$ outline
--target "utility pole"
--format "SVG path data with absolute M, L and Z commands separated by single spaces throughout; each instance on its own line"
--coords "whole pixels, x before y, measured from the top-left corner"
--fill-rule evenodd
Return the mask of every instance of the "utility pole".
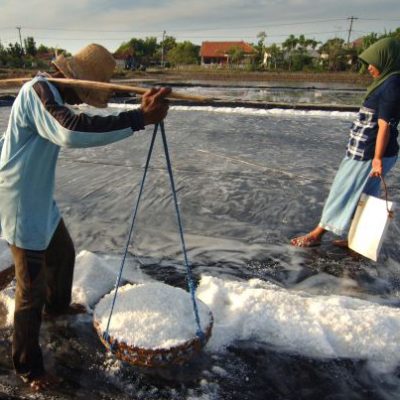
M 350 42 L 350 39 L 353 25 L 353 21 L 359 19 L 356 17 L 352 16 L 346 19 L 350 20 L 350 24 L 348 32 L 347 44 L 349 47 Z
M 161 61 L 161 67 L 164 68 L 164 52 L 165 48 L 164 43 L 166 32 L 167 31 L 163 30 L 162 42 L 162 46 Z
M 17 26 L 16 29 L 17 29 L 19 33 L 19 37 L 21 49 L 23 51 L 22 39 L 21 35 L 21 31 L 22 27 L 21 26 Z

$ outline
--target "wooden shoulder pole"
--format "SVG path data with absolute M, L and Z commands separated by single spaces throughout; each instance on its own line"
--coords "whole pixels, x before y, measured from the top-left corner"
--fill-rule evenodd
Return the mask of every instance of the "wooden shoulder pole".
M 140 95 L 142 95 L 149 89 L 147 88 L 111 83 L 84 80 L 61 78 L 45 78 L 49 81 L 63 86 L 76 87 L 97 90 L 118 92 L 133 93 Z M 206 97 L 201 96 L 189 95 L 172 91 L 167 98 L 174 99 L 202 102 L 211 101 L 211 99 Z M 11 79 L 0 80 L 0 87 L 18 87 L 31 80 L 33 78 L 15 78 Z

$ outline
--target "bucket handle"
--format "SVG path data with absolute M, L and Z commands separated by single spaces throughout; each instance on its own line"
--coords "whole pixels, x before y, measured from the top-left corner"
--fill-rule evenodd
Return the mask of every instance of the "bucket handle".
M 383 176 L 381 175 L 380 174 L 381 181 L 383 185 L 384 189 L 385 195 L 386 206 L 388 214 L 388 217 L 392 219 L 393 217 L 394 219 L 394 215 L 393 211 L 389 210 L 388 199 L 388 191 L 386 183 Z

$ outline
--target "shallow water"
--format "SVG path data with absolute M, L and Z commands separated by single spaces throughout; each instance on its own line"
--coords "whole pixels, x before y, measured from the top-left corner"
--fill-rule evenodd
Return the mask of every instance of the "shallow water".
M 205 85 L 194 86 L 179 86 L 177 90 L 191 94 L 232 101 L 267 102 L 272 102 L 294 104 L 320 104 L 341 105 L 357 105 L 361 103 L 364 93 L 363 89 L 352 88 L 348 87 L 328 88 L 311 85 L 306 87 L 297 86 L 250 86 L 242 85 L 238 87 L 222 86 L 214 86 L 210 87 Z
M 254 278 L 277 283 L 290 293 L 300 290 L 311 297 L 323 295 L 329 298 L 338 295 L 364 299 L 373 304 L 386 304 L 396 308 L 399 304 L 400 254 L 397 244 L 399 229 L 398 218 L 393 221 L 378 264 L 332 246 L 328 238 L 321 248 L 304 250 L 287 245 L 290 237 L 314 227 L 336 169 L 344 153 L 351 118 L 346 114 L 287 113 L 280 115 L 259 115 L 231 110 L 220 112 L 171 109 L 166 122 L 166 128 L 183 218 L 188 252 L 197 279 L 206 274 L 226 280 L 238 279 L 244 282 Z M 106 354 L 91 327 L 91 317 L 82 317 L 43 324 L 42 341 L 47 364 L 66 379 L 58 392 L 46 394 L 38 398 L 145 399 L 378 399 L 397 399 L 400 394 L 399 369 L 388 369 L 364 359 L 341 357 L 310 356 L 299 348 L 277 347 L 272 340 L 246 340 L 232 342 L 224 352 L 204 351 L 199 358 L 184 366 L 158 371 L 149 371 L 121 364 Z M 131 210 L 135 200 L 152 129 L 147 129 L 131 139 L 105 147 L 80 150 L 62 150 L 58 164 L 56 198 L 78 250 L 89 250 L 96 253 L 119 256 L 125 243 Z M 184 268 L 160 138 L 156 145 L 130 251 L 138 257 L 130 262 L 152 278 L 183 287 L 185 283 Z M 10 350 L 9 329 L 1 330 L 0 364 L 0 390 L 10 398 L 24 398 L 27 394 L 14 378 L 9 357 Z M 388 180 L 391 198 L 398 203 L 400 195 L 397 167 Z M 5 127 L 9 109 L 0 110 L 0 128 Z M 369 332 L 359 332 L 368 343 Z

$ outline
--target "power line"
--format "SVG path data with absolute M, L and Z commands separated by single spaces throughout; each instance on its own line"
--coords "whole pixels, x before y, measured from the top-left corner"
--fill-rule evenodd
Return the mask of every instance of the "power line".
M 105 40 L 109 41 L 111 40 L 126 41 L 127 39 L 126 37 L 122 38 L 114 37 L 116 38 L 93 37 L 87 38 L 89 37 L 70 38 L 72 37 L 56 37 L 35 37 L 35 39 L 46 40 L 63 40 L 67 41 L 84 40 Z M 249 34 L 245 35 L 230 35 L 226 34 L 224 35 L 204 35 L 198 36 L 186 35 L 185 37 L 189 39 L 199 39 L 220 38 L 236 38 L 253 37 Z M 335 34 L 344 33 L 348 30 L 336 30 L 334 31 L 310 32 L 305 32 L 304 35 L 314 35 L 331 34 Z M 267 38 L 278 37 L 287 37 L 287 34 L 282 34 L 276 35 L 270 34 Z M 254 34 L 254 38 L 257 36 Z
M 279 27 L 312 24 L 339 21 L 345 21 L 353 18 L 359 20 L 360 22 L 365 21 L 400 21 L 400 18 L 372 18 L 352 17 L 348 18 L 342 17 L 344 18 L 338 18 L 322 19 L 299 21 L 298 20 L 290 22 L 270 23 L 266 22 L 265 24 L 261 25 L 226 27 L 201 28 L 179 29 L 180 30 L 169 29 L 169 32 L 179 32 L 202 31 L 234 30 L 245 29 L 267 29 L 273 27 Z M 122 30 L 88 29 L 63 28 L 47 27 L 49 28 L 40 27 L 24 26 L 24 30 L 51 31 L 80 32 L 118 33 L 158 33 L 159 30 L 133 30 L 126 29 Z M 1 27 L 0 31 L 14 29 L 13 27 Z
M 212 28 L 199 28 L 183 29 L 177 30 L 169 29 L 169 32 L 179 32 L 202 31 L 235 30 L 242 29 L 251 29 L 260 28 L 279 27 L 297 25 L 313 24 L 322 22 L 345 21 L 347 18 L 333 18 L 331 19 L 326 19 L 316 20 L 297 22 L 288 22 L 276 24 L 270 24 L 246 26 L 239 27 L 237 26 L 229 28 L 218 27 Z M 130 33 L 134 32 L 139 33 L 154 33 L 160 31 L 148 31 L 126 30 L 109 30 L 87 29 L 81 29 L 59 28 L 44 28 L 28 27 L 24 27 L 24 29 L 35 30 L 67 31 L 84 32 L 93 32 L 116 33 Z
M 394 21 L 399 21 L 400 23 L 400 18 L 357 18 L 361 21 Z

